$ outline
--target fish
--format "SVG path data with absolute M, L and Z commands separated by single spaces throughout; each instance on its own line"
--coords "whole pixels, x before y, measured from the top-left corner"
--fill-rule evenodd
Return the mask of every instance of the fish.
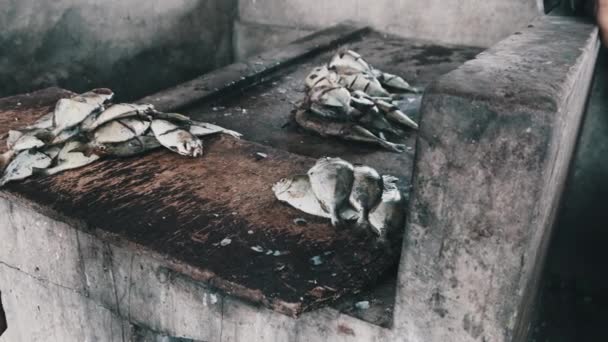
M 98 89 L 67 99 L 60 99 L 56 104 L 53 116 L 53 135 L 57 135 L 62 131 L 81 124 L 89 115 L 102 109 L 104 103 L 112 98 L 113 94 L 110 90 L 108 94 L 105 89 Z
M 314 69 L 306 76 L 305 80 L 305 84 L 308 89 L 312 89 L 318 87 L 331 87 L 336 85 L 337 77 L 336 73 L 327 69 L 327 67 L 323 66 L 322 67 L 318 67 Z
M 310 100 L 314 103 L 321 104 L 319 105 L 335 108 L 347 114 L 350 110 L 351 97 L 350 93 L 346 88 L 338 86 L 331 86 L 329 87 L 317 87 L 312 89 L 310 93 Z
M 349 75 L 365 73 L 372 75 L 373 69 L 358 53 L 351 50 L 341 50 L 333 56 L 328 65 L 328 69 L 332 70 L 336 72 L 341 75 Z
M 371 131 L 378 134 L 381 139 L 385 139 L 380 136 L 380 133 L 387 132 L 400 137 L 405 135 L 404 131 L 393 126 L 378 109 L 374 106 L 373 108 L 369 109 L 359 118 L 358 117 L 358 122 L 366 128 Z
M 151 128 L 157 140 L 164 146 L 170 150 L 175 152 L 181 155 L 195 157 L 202 156 L 203 152 L 203 146 L 202 141 L 186 130 L 166 120 L 154 119 L 151 124 Z
M 16 152 L 30 149 L 37 148 L 45 146 L 45 142 L 38 138 L 36 136 L 35 132 L 31 132 L 27 133 L 22 133 L 16 141 L 9 142 L 8 140 L 6 144 L 10 146 L 8 147 Z M 11 136 L 10 131 L 9 133 L 9 139 Z M 16 134 L 13 134 L 13 138 L 14 138 Z
M 286 203 L 295 208 L 305 213 L 318 217 L 330 219 L 331 215 L 323 209 L 313 192 L 308 175 L 296 175 L 296 176 L 282 179 L 271 187 L 276 197 L 279 201 Z M 358 213 L 347 205 L 340 213 L 340 217 L 345 221 L 353 221 L 358 219 Z
M 150 112 L 154 109 L 153 105 L 147 104 L 139 105 L 122 103 L 120 104 L 116 104 L 111 106 L 92 119 L 82 123 L 82 130 L 86 132 L 95 130 L 105 124 L 114 120 L 135 116 L 145 116 L 145 114 Z
M 226 129 L 222 127 L 208 123 L 196 121 L 192 121 L 192 123 L 189 129 L 190 133 L 197 137 L 199 137 L 216 134 L 220 133 L 223 134 L 229 135 L 238 139 L 242 137 L 240 133 L 232 130 Z
M 419 91 L 418 89 L 412 86 L 401 77 L 393 74 L 383 72 L 376 69 L 374 73 L 378 81 L 384 86 L 389 87 L 396 90 L 406 92 L 418 93 Z
M 143 135 L 145 136 L 138 136 L 126 141 L 114 143 L 98 143 L 90 142 L 72 150 L 72 152 L 82 152 L 85 156 L 89 156 L 93 154 L 101 156 L 122 157 L 131 157 L 153 150 L 162 146 L 154 136 Z
M 383 180 L 379 173 L 374 169 L 368 166 L 362 165 L 354 165 L 354 180 L 349 199 L 351 206 L 357 210 L 359 214 L 357 224 L 359 227 L 366 228 L 370 226 L 369 219 L 369 212 L 379 204 L 382 198 L 383 190 Z
M 375 78 L 367 74 L 354 74 L 350 75 L 343 75 L 338 78 L 338 84 L 346 88 L 351 91 L 361 91 L 371 96 L 378 97 L 390 97 L 391 94 L 385 89 L 383 88 L 381 83 Z
M 417 123 L 410 118 L 404 113 L 395 105 L 391 103 L 381 100 L 374 101 L 379 109 L 384 112 L 387 118 L 392 121 L 400 124 L 417 130 L 419 127 Z
M 96 144 L 113 143 L 125 142 L 143 134 L 150 128 L 152 122 L 136 118 L 126 118 L 108 122 L 103 125 L 93 132 L 93 140 Z
M 380 138 L 365 128 L 355 123 L 349 122 L 336 122 L 319 119 L 310 115 L 308 111 L 301 109 L 295 111 L 294 119 L 299 126 L 305 129 L 316 133 L 324 137 L 329 136 L 338 137 L 347 140 L 375 144 L 393 152 L 402 153 L 407 150 L 406 146 L 402 144 L 396 144 Z
M 372 228 L 381 241 L 385 241 L 391 233 L 398 233 L 398 229 L 403 229 L 405 223 L 406 201 L 396 184 L 398 178 L 388 175 L 382 175 L 383 191 L 380 203 L 372 210 L 369 216 L 369 221 Z
M 52 144 L 61 144 L 77 136 L 81 133 L 81 130 L 77 126 L 72 128 L 61 131 L 52 141 Z
M 318 200 L 322 208 L 330 214 L 331 223 L 335 227 L 341 225 L 343 221 L 340 215 L 341 210 L 348 202 L 354 179 L 353 170 L 353 166 L 349 163 L 339 158 L 321 158 L 316 163 L 307 173 L 313 193 Z
M 83 167 L 92 163 L 98 160 L 100 156 L 93 154 L 87 156 L 78 150 L 84 145 L 81 141 L 74 140 L 67 143 L 59 150 L 55 166 L 49 167 L 35 167 L 32 174 L 39 176 L 50 176 L 64 171 Z
M 25 179 L 33 175 L 35 169 L 43 169 L 49 167 L 53 161 L 53 156 L 39 150 L 32 149 L 22 151 L 17 154 L 8 165 L 4 171 L 3 175 L 0 179 L 0 187 L 4 186 L 8 182 Z

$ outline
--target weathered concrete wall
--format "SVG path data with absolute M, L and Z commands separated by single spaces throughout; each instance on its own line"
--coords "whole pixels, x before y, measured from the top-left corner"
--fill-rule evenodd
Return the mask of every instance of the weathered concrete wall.
M 92 0 L 79 1 L 71 0 L 43 1 L 31 0 L 1 0 L 0 9 L 0 96 L 27 91 L 53 85 L 63 86 L 76 91 L 102 86 L 113 88 L 119 97 L 133 99 L 194 77 L 219 66 L 229 63 L 232 58 L 232 26 L 236 10 L 236 0 L 177 0 L 173 1 L 121 0 L 98 1 Z
M 252 31 L 260 30 L 255 26 L 247 23 L 272 25 L 291 36 L 300 30 L 330 26 L 342 21 L 351 20 L 369 24 L 376 29 L 403 36 L 446 43 L 488 47 L 528 24 L 531 19 L 542 13 L 542 0 L 484 0 L 454 0 L 450 1 L 438 0 L 419 1 L 415 0 L 385 0 L 373 1 L 351 0 L 330 1 L 322 0 L 239 0 L 240 33 L 249 26 Z M 265 39 L 260 39 L 259 44 L 265 43 Z
M 503 41 L 444 77 L 427 89 L 422 109 L 423 114 L 418 145 L 413 195 L 399 278 L 396 324 L 411 341 L 522 341 L 526 335 L 543 262 L 581 123 L 599 46 L 597 31 L 591 24 L 565 18 L 545 17 L 534 22 L 532 27 Z

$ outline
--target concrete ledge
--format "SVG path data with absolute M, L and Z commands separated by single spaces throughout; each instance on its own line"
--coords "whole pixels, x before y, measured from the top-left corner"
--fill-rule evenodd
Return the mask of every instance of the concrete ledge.
M 285 45 L 310 34 L 315 33 L 314 29 L 270 25 L 266 25 L 254 23 L 250 23 L 237 20 L 234 24 L 233 33 L 233 51 L 236 61 L 240 61 L 264 51 L 273 49 Z
M 534 22 L 525 30 L 510 37 L 444 77 L 430 87 L 423 101 L 422 122 L 417 149 L 414 188 L 399 278 L 396 324 L 409 341 L 524 341 L 527 333 L 530 311 L 534 302 L 538 279 L 582 118 L 599 46 L 597 32 L 593 25 L 565 18 L 545 17 Z

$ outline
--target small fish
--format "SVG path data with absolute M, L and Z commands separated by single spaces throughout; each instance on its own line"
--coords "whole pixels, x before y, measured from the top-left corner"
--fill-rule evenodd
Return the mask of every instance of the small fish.
M 61 99 L 56 104 L 53 116 L 53 134 L 57 135 L 65 129 L 71 128 L 78 125 L 84 121 L 89 115 L 102 109 L 104 103 L 110 100 L 114 94 L 108 89 L 96 89 L 68 99 Z
M 384 112 L 387 118 L 388 119 L 399 124 L 410 127 L 414 129 L 418 129 L 419 128 L 418 124 L 401 111 L 398 107 L 391 103 L 381 100 L 377 100 L 379 101 L 375 101 L 376 104 L 381 111 Z
M 151 128 L 157 140 L 165 147 L 181 155 L 195 157 L 202 156 L 203 152 L 203 146 L 202 141 L 186 130 L 166 120 L 154 119 L 151 124 Z
M 92 131 L 111 121 L 134 116 L 142 116 L 152 111 L 154 107 L 149 104 L 140 105 L 123 103 L 113 105 L 108 108 L 95 117 L 93 120 L 83 122 L 82 127 L 83 131 Z
M 369 221 L 373 229 L 374 229 L 380 240 L 386 240 L 387 236 L 392 232 L 397 232 L 397 230 L 403 229 L 405 221 L 406 202 L 401 192 L 395 183 L 399 180 L 396 177 L 385 175 L 382 176 L 383 182 L 383 192 L 381 201 L 369 215 Z
M 16 141 L 12 143 L 10 148 L 16 152 L 22 151 L 45 146 L 44 142 L 35 136 L 35 134 L 27 134 L 27 133 L 20 136 Z
M 338 86 L 333 86 L 331 87 L 319 87 L 313 88 L 310 92 L 310 98 L 311 102 L 324 106 L 333 108 L 343 113 L 348 114 L 351 109 L 350 105 L 351 101 L 351 97 L 350 93 L 346 88 Z
M 16 142 L 22 137 L 24 133 L 20 131 L 16 130 L 9 130 L 6 143 L 9 150 L 12 149 Z
M 124 157 L 131 157 L 153 150 L 162 146 L 154 136 L 143 135 L 145 136 L 137 136 L 127 141 L 115 143 L 104 143 L 100 144 L 91 141 L 79 147 L 72 150 L 72 152 L 82 152 L 85 156 L 89 156 L 93 154 L 101 156 Z
M 78 141 L 69 141 L 59 151 L 57 157 L 56 165 L 52 167 L 37 167 L 33 170 L 35 175 L 49 176 L 68 170 L 79 168 L 91 164 L 100 158 L 98 155 L 92 154 L 88 156 L 78 150 L 85 144 Z
M 144 120 L 137 118 L 126 118 L 108 122 L 103 125 L 93 132 L 93 140 L 96 144 L 115 143 L 124 142 L 132 139 L 135 137 L 142 135 L 149 129 L 151 125 L 150 121 Z
M 369 227 L 369 212 L 379 204 L 382 198 L 383 190 L 383 182 L 382 178 L 376 170 L 370 167 L 362 165 L 354 165 L 354 180 L 349 200 L 351 205 L 359 212 L 359 217 L 357 224 L 361 227 L 365 228 Z
M 357 124 L 349 122 L 334 122 L 318 119 L 308 113 L 308 111 L 300 109 L 296 111 L 294 117 L 299 126 L 305 129 L 316 133 L 322 136 L 332 136 L 354 141 L 375 144 L 394 152 L 401 153 L 407 151 L 407 146 L 400 144 L 395 144 L 380 138 L 365 128 Z
M 351 75 L 346 75 L 340 76 L 337 83 L 351 91 L 361 91 L 371 96 L 376 97 L 390 97 L 390 93 L 385 89 L 383 88 L 381 83 L 375 78 L 367 74 L 355 74 Z
M 33 175 L 35 168 L 43 169 L 48 167 L 52 164 L 53 158 L 44 152 L 36 150 L 26 150 L 19 153 L 8 165 L 4 171 L 2 178 L 0 178 L 0 187 L 11 181 L 22 180 L 27 178 Z
M 417 88 L 413 87 L 401 77 L 388 73 L 383 72 L 378 70 L 374 70 L 374 73 L 379 82 L 384 86 L 400 91 L 418 93 L 419 91 Z
M 384 139 L 380 134 L 387 132 L 397 136 L 404 136 L 405 132 L 402 130 L 397 128 L 387 120 L 385 116 L 374 106 L 373 108 L 367 110 L 357 121 L 363 126 L 369 130 L 373 132 L 378 134 L 380 138 Z
M 343 222 L 340 216 L 341 209 L 348 203 L 348 199 L 352 188 L 354 178 L 353 175 L 353 166 L 349 163 L 339 158 L 322 158 L 307 172 L 312 190 L 315 196 L 319 201 L 323 209 L 330 214 L 332 224 L 335 228 Z
M 198 137 L 206 136 L 220 133 L 229 135 L 236 138 L 240 138 L 243 136 L 240 133 L 232 130 L 229 130 L 219 126 L 207 123 L 197 121 L 193 121 L 189 129 L 190 133 Z
M 61 144 L 77 136 L 81 132 L 78 126 L 72 128 L 63 130 L 53 139 L 52 144 Z
M 335 71 L 341 75 L 347 75 L 358 74 L 363 73 L 372 74 L 373 70 L 371 66 L 357 53 L 351 50 L 343 50 L 335 54 L 331 60 L 329 64 L 329 69 Z
M 336 73 L 327 69 L 324 65 L 323 67 L 318 67 L 314 69 L 311 73 L 309 73 L 305 79 L 305 84 L 308 89 L 312 89 L 318 87 L 331 87 L 336 85 L 337 77 Z
M 272 189 L 276 197 L 279 201 L 284 202 L 297 209 L 307 214 L 328 219 L 332 216 L 323 209 L 313 192 L 308 175 L 298 175 L 293 177 L 281 179 L 280 181 L 273 185 Z M 356 212 L 349 207 L 344 207 L 340 214 L 342 220 L 347 221 L 356 220 L 358 216 Z

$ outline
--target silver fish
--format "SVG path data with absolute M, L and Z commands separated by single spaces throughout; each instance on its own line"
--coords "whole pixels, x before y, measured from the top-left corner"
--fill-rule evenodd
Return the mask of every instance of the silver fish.
M 216 134 L 220 133 L 229 135 L 233 137 L 239 138 L 243 135 L 235 131 L 226 129 L 222 127 L 208 123 L 200 122 L 196 121 L 192 121 L 192 124 L 189 129 L 190 133 L 195 136 L 199 137 Z
M 335 228 L 343 222 L 340 216 L 340 212 L 348 202 L 353 183 L 353 166 L 349 163 L 339 158 L 320 158 L 317 162 L 307 173 L 309 178 L 312 190 L 315 196 L 319 201 L 322 208 L 330 214 L 332 224 Z
M 0 154 L 0 172 L 3 172 L 7 166 L 12 160 L 16 153 L 14 150 L 8 150 L 8 151 L 2 154 Z
M 313 192 L 308 175 L 298 175 L 293 177 L 281 179 L 280 181 L 273 185 L 272 189 L 276 197 L 279 201 L 284 202 L 297 209 L 305 213 L 319 217 L 331 219 L 331 215 L 323 209 Z M 353 210 L 349 207 L 345 207 L 340 213 L 342 220 L 347 221 L 356 220 L 358 217 L 357 212 Z
M 383 72 L 378 70 L 374 70 L 374 73 L 379 82 L 383 85 L 399 91 L 418 93 L 419 91 L 417 88 L 413 87 L 401 77 L 388 73 Z
M 310 98 L 312 102 L 325 106 L 337 108 L 347 114 L 350 110 L 351 96 L 349 91 L 346 88 L 338 86 L 332 86 L 328 87 L 319 87 L 313 88 L 310 92 Z
M 81 132 L 78 126 L 72 128 L 61 131 L 61 132 L 53 139 L 52 144 L 58 145 L 56 144 L 61 144 L 77 136 Z
M 123 118 L 128 118 L 128 117 L 145 115 L 153 110 L 153 105 L 147 104 L 141 105 L 121 103 L 113 105 L 108 108 L 95 117 L 94 120 L 86 120 L 81 126 L 84 131 L 92 131 L 111 121 Z
M 44 142 L 38 138 L 32 133 L 25 133 L 20 136 L 16 141 L 12 142 L 10 148 L 17 152 L 21 151 L 40 147 L 45 146 Z M 10 138 L 10 132 L 9 135 Z
M 166 120 L 156 119 L 152 121 L 151 128 L 155 136 L 160 143 L 167 148 L 181 155 L 195 157 L 202 156 L 203 152 L 203 146 L 202 141 L 193 135 L 188 131 Z
M 395 144 L 380 138 L 365 128 L 353 123 L 347 122 L 336 122 L 319 119 L 311 115 L 305 110 L 297 110 L 295 114 L 295 120 L 299 126 L 305 129 L 316 133 L 322 136 L 332 136 L 342 138 L 342 139 L 375 144 L 394 152 L 401 153 L 406 151 L 406 146 L 401 144 Z
M 104 89 L 98 89 L 79 95 L 69 99 L 60 99 L 56 104 L 53 117 L 53 134 L 57 135 L 63 130 L 71 128 L 80 124 L 91 114 L 102 109 L 105 102 L 110 100 L 114 95 L 111 91 Z
M 384 175 L 382 177 L 384 187 L 381 202 L 370 214 L 369 221 L 372 227 L 381 240 L 386 240 L 389 233 L 396 232 L 400 229 L 403 229 L 405 221 L 406 202 L 401 192 L 396 185 L 398 179 L 392 176 Z
M 72 150 L 83 152 L 87 156 L 93 154 L 102 156 L 123 157 L 130 157 L 144 153 L 153 150 L 162 146 L 154 136 L 146 136 L 139 136 L 127 141 L 116 143 L 92 144 L 90 143 L 82 148 Z
M 342 50 L 333 56 L 329 64 L 329 69 L 335 71 L 339 74 L 344 75 L 348 75 L 364 73 L 372 74 L 373 69 L 359 54 L 351 50 Z
M 8 165 L 4 171 L 2 178 L 0 178 L 0 187 L 11 181 L 22 180 L 32 176 L 35 168 L 43 169 L 49 167 L 53 161 L 52 157 L 41 151 L 33 150 L 26 150 L 19 153 Z
M 144 134 L 149 129 L 151 125 L 150 121 L 144 120 L 137 118 L 126 118 L 108 122 L 103 125 L 93 132 L 93 140 L 96 144 L 115 143 L 124 142 Z
M 165 120 L 168 121 L 182 125 L 191 125 L 193 121 L 187 116 L 177 113 L 165 113 L 154 111 L 153 110 L 152 115 L 153 119 Z
M 410 118 L 397 107 L 393 104 L 382 100 L 377 100 L 379 101 L 375 101 L 376 104 L 381 111 L 384 112 L 387 118 L 388 119 L 394 122 L 396 122 L 402 125 L 410 127 L 414 129 L 418 129 L 419 127 L 417 123 Z
M 47 176 L 56 174 L 64 171 L 83 167 L 94 162 L 100 158 L 98 155 L 92 154 L 88 156 L 78 150 L 85 144 L 78 141 L 70 141 L 65 144 L 58 153 L 57 158 L 56 165 L 52 167 L 36 167 L 34 171 L 35 175 L 42 175 Z
M 350 203 L 359 213 L 358 225 L 365 228 L 369 227 L 369 212 L 379 204 L 382 198 L 383 190 L 383 180 L 379 173 L 374 169 L 370 167 L 362 165 L 354 165 L 354 180 L 349 199 Z
M 309 73 L 305 79 L 305 84 L 308 89 L 312 89 L 318 87 L 327 87 L 336 86 L 337 78 L 336 73 L 327 69 L 327 67 L 323 66 L 322 67 L 318 67 L 314 69 Z
M 338 84 L 346 88 L 351 91 L 361 91 L 371 96 L 376 97 L 390 97 L 390 93 L 385 89 L 383 88 L 381 83 L 375 78 L 367 74 L 354 74 L 350 75 L 346 75 L 338 77 Z

